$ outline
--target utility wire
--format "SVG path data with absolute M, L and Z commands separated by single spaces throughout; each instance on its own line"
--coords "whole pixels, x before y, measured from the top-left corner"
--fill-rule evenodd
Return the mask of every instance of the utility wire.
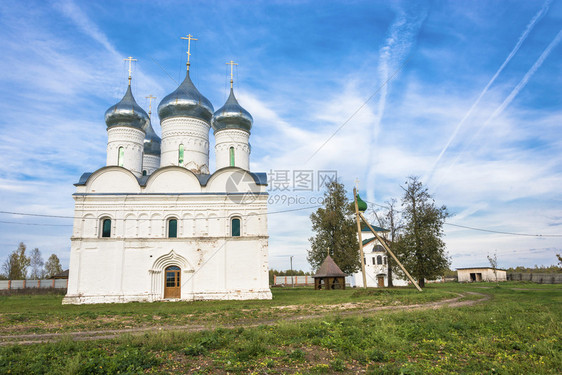
M 52 224 L 32 223 L 26 223 L 7 221 L 0 221 L 0 223 L 11 224 L 27 225 L 32 226 L 56 226 L 67 227 L 71 227 L 74 225 L 70 224 Z
M 324 142 L 305 162 L 306 165 L 327 143 L 346 125 L 350 122 L 355 115 L 363 109 L 372 98 L 376 95 L 401 71 L 410 60 L 413 56 L 410 56 L 394 71 L 392 75 L 385 80 L 380 87 L 378 87 L 372 95 L 366 99 L 364 103 L 356 109 L 356 111 L 352 113 L 350 117 L 345 120 Z
M 562 237 L 562 234 L 539 234 L 517 233 L 513 232 L 501 231 L 487 229 L 468 226 L 450 223 L 445 222 L 444 224 L 447 225 L 477 231 L 509 235 L 517 236 L 536 237 L 551 238 Z M 388 209 L 388 206 L 383 205 L 372 202 L 366 201 L 367 203 L 371 204 Z M 394 210 L 399 213 L 404 211 L 398 210 Z
M 467 226 L 457 224 L 449 223 L 443 223 L 446 225 L 467 229 L 492 233 L 511 235 L 517 236 L 538 237 L 562 237 L 562 234 L 536 234 L 518 233 L 492 230 Z
M 86 218 L 69 216 L 38 214 L 16 212 L 4 211 L 0 211 L 0 214 L 10 214 L 15 215 L 39 217 L 56 218 L 72 219 L 85 220 L 100 220 L 96 217 Z M 310 206 L 284 210 L 261 213 L 237 214 L 237 216 L 248 217 L 266 215 L 271 215 L 283 213 L 299 211 L 317 208 L 322 207 L 321 205 L 317 205 L 313 206 Z M 0 221 L 0 223 L 13 224 L 29 225 L 42 226 L 72 226 L 72 224 L 53 224 L 31 223 L 24 223 L 12 221 Z M 218 217 L 207 217 L 203 219 L 227 219 L 232 216 Z M 163 218 L 147 218 L 141 220 L 146 221 L 151 221 L 149 220 L 161 221 Z M 197 220 L 200 218 L 187 218 L 181 220 Z M 124 219 L 112 219 L 113 220 L 126 220 Z

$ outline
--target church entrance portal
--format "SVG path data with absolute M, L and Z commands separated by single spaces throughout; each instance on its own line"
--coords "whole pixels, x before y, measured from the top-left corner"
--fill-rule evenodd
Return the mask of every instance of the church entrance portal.
M 384 276 L 378 276 L 377 279 L 378 283 L 378 287 L 384 287 Z
M 171 266 L 166 268 L 165 273 L 165 279 L 164 298 L 181 298 L 180 275 L 181 271 L 179 267 L 175 266 Z

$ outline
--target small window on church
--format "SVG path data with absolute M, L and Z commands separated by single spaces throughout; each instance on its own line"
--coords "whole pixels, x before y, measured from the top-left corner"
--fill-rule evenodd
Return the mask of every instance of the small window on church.
M 233 218 L 231 221 L 231 233 L 233 237 L 238 236 L 240 236 L 241 232 L 241 223 L 240 218 Z
M 184 160 L 184 145 L 182 144 L 179 145 L 178 162 L 179 166 L 183 166 Z
M 107 219 L 107 218 L 102 220 L 102 237 L 111 237 L 111 219 Z
M 235 166 L 235 160 L 234 147 L 230 147 L 229 152 L 230 161 L 230 165 L 231 167 Z
M 123 147 L 119 147 L 118 152 L 118 166 L 123 167 L 124 157 L 124 149 Z
M 374 257 L 372 259 L 372 264 L 375 265 L 376 265 L 376 261 Z
M 387 257 L 383 257 L 383 262 L 385 266 L 387 263 Z
M 377 257 L 377 263 L 378 265 L 382 265 L 382 256 L 380 255 L 378 256 Z
M 177 219 L 170 219 L 168 222 L 168 237 L 171 238 L 177 238 Z
M 147 170 L 143 170 L 142 173 L 143 176 L 146 176 L 147 174 Z

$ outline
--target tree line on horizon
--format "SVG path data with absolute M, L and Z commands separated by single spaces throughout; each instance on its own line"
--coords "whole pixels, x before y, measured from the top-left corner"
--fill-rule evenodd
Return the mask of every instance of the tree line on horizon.
M 10 280 L 39 279 L 44 279 L 52 277 L 63 272 L 59 257 L 55 254 L 51 254 L 45 263 L 39 249 L 35 248 L 30 252 L 29 256 L 26 254 L 27 246 L 21 241 L 18 248 L 11 253 L 2 265 L 2 272 L 0 275 L 0 279 Z

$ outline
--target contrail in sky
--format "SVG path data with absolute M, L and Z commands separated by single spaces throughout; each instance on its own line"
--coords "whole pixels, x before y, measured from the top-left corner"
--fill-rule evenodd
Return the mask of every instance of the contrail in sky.
M 391 26 L 387 35 L 384 46 L 380 49 L 378 71 L 379 79 L 384 82 L 388 77 L 394 66 L 399 65 L 406 57 L 410 51 L 412 46 L 415 42 L 421 26 L 427 15 L 427 9 L 410 9 L 406 11 L 402 9 L 396 19 Z M 378 137 L 381 127 L 381 123 L 384 113 L 388 91 L 388 87 L 386 84 L 382 89 L 380 95 L 371 136 L 373 147 L 369 148 L 368 160 L 372 161 L 368 174 L 366 187 L 367 195 L 367 199 L 371 201 L 375 200 L 374 193 L 376 166 L 376 157 L 373 157 L 373 152 L 378 152 Z
M 457 125 L 453 133 L 433 164 L 428 177 L 424 179 L 426 183 L 431 179 L 435 171 L 436 167 L 443 155 L 447 150 L 457 135 L 464 123 L 478 105 L 483 97 L 499 75 L 518 51 L 525 40 L 536 24 L 547 12 L 552 1 L 551 0 L 547 0 L 539 11 L 531 20 L 524 31 L 519 38 L 516 44 L 510 53 L 480 94 L 469 110 Z
M 501 104 L 473 135 L 463 149 L 449 166 L 448 168 L 451 168 L 465 152 L 468 147 L 487 125 L 505 110 L 505 109 L 526 85 L 531 77 L 532 77 L 545 60 L 550 54 L 553 49 L 559 44 L 562 39 L 562 30 L 560 30 L 556 36 L 547 47 L 529 70 L 517 85 Z

